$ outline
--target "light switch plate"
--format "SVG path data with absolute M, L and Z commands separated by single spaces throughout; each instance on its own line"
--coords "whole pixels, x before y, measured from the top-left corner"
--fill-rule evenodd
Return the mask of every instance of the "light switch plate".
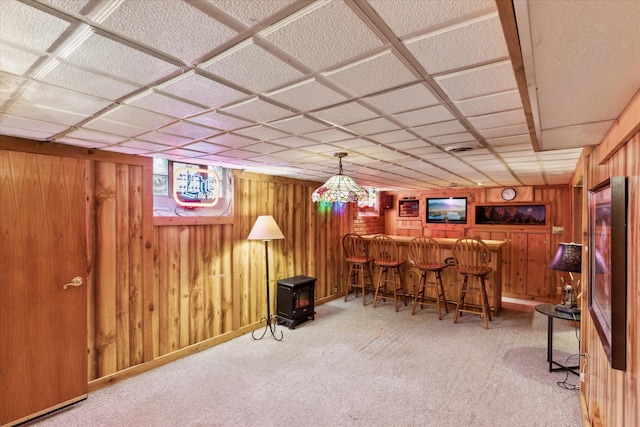
M 558 227 L 554 226 L 553 228 L 552 226 L 552 234 L 563 234 L 564 232 L 564 227 Z

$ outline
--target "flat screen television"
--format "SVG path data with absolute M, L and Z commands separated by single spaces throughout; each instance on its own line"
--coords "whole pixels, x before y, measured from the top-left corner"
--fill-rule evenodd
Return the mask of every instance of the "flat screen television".
M 427 212 L 426 223 L 442 223 L 467 224 L 467 197 L 451 197 L 449 198 L 426 198 Z

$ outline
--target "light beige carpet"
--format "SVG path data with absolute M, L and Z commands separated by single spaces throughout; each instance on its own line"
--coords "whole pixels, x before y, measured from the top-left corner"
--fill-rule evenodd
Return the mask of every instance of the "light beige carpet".
M 538 313 L 505 309 L 490 323 L 490 330 L 484 330 L 480 316 L 465 315 L 454 325 L 452 312 L 439 321 L 434 307 L 425 308 L 412 317 L 410 306 L 395 312 L 390 301 L 374 309 L 370 303 L 365 307 L 352 296 L 347 303 L 340 299 L 316 307 L 316 320 L 303 323 L 293 330 L 278 326 L 285 339 L 278 343 L 268 335 L 259 342 L 247 335 L 92 393 L 87 400 L 29 424 L 40 426 L 340 426 L 582 426 L 578 391 L 560 387 L 557 383 L 566 380 L 576 385 L 579 377 L 559 372 L 549 373 L 546 360 L 547 318 Z M 556 320 L 555 360 L 577 362 L 578 340 L 570 322 Z

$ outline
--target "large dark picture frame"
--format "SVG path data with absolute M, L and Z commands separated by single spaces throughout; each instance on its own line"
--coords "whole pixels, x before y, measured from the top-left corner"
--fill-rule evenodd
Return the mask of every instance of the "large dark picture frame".
M 525 205 L 519 204 L 510 204 L 508 205 L 503 204 L 499 205 L 476 205 L 475 212 L 475 225 L 516 225 L 520 226 L 531 225 L 540 226 L 546 224 L 546 205 L 542 204 L 529 204 Z
M 627 301 L 626 270 L 626 256 L 627 238 L 626 233 L 627 211 L 626 177 L 616 176 L 608 179 L 589 190 L 589 284 L 588 309 L 612 368 L 619 370 L 626 370 L 626 305 Z

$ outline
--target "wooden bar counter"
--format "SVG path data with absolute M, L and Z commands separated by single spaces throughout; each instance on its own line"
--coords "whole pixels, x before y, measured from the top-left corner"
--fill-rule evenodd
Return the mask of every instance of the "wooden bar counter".
M 490 307 L 493 313 L 498 314 L 501 308 L 502 280 L 502 251 L 505 241 L 499 240 L 483 240 L 489 249 L 491 256 L 490 266 L 493 271 L 487 276 L 486 287 Z M 463 278 L 452 265 L 443 270 L 442 275 L 444 289 L 447 302 L 456 305 L 459 295 L 459 290 L 462 285 Z M 420 271 L 412 267 L 411 263 L 407 261 L 404 266 L 402 272 L 405 284 L 405 291 L 412 296 L 415 295 L 417 283 L 420 276 Z M 453 257 L 452 248 L 457 238 L 435 238 L 442 250 L 442 261 Z M 408 259 L 408 249 L 412 236 L 389 236 L 397 243 L 400 255 L 404 259 Z M 480 306 L 479 296 L 468 294 L 466 300 L 469 304 Z M 427 289 L 427 297 L 436 298 L 433 289 Z M 378 269 L 374 264 L 373 269 L 374 280 L 377 279 Z M 363 238 L 368 241 L 376 235 L 364 235 Z M 433 282 L 433 275 L 429 275 L 429 280 Z M 476 287 L 476 282 L 468 284 Z

